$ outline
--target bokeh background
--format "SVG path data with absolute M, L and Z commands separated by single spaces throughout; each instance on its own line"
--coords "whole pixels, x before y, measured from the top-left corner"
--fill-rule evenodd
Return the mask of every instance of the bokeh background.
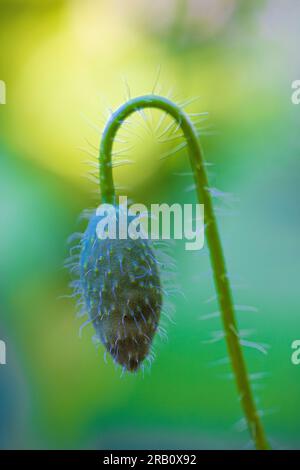
M 75 317 L 74 300 L 61 297 L 69 292 L 69 274 L 61 267 L 68 253 L 67 237 L 85 226 L 77 219 L 83 209 L 96 206 L 95 185 L 85 177 L 88 170 L 81 147 L 91 151 L 99 145 L 101 129 L 109 109 L 121 104 L 130 91 L 132 96 L 152 91 L 160 65 L 161 71 L 157 90 L 180 101 L 199 96 L 186 110 L 210 113 L 201 138 L 210 170 L 211 185 L 229 194 L 215 198 L 236 304 L 254 307 L 238 312 L 239 325 L 249 340 L 269 345 L 268 355 L 249 347 L 245 352 L 257 400 L 272 445 L 277 448 L 300 448 L 300 366 L 291 365 L 291 341 L 300 338 L 299 296 L 299 265 L 300 107 L 291 104 L 291 82 L 299 78 L 300 4 L 295 0 L 244 1 L 236 0 L 0 0 L 0 79 L 7 83 L 7 104 L 0 107 L 0 339 L 7 341 L 7 366 L 0 366 L 0 448 L 145 448 L 247 448 L 249 444 L 229 366 L 223 360 L 226 351 L 223 342 L 207 342 L 221 326 L 218 317 L 205 322 L 200 318 L 218 309 L 214 302 L 206 302 L 214 293 L 207 254 L 186 252 L 180 243 L 175 244 L 174 256 L 178 264 L 178 277 L 186 298 L 174 297 L 176 325 L 168 324 L 168 341 L 155 341 L 156 359 L 145 375 L 121 376 L 111 361 L 104 363 L 102 346 L 97 350 L 91 341 L 92 329 L 87 327 L 79 340 L 78 332 L 81 321 Z M 129 194 L 140 202 L 195 202 L 187 157 L 183 150 L 164 162 L 159 159 L 163 148 L 145 127 L 154 123 L 136 117 L 127 138 L 133 165 L 115 170 L 116 184 L 129 187 Z

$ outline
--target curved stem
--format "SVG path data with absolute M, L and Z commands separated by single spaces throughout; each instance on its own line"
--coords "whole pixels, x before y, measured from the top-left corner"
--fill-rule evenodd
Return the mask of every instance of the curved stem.
M 240 343 L 237 324 L 235 317 L 231 291 L 222 248 L 213 207 L 202 151 L 193 125 L 186 113 L 177 105 L 166 98 L 154 95 L 145 95 L 128 101 L 112 114 L 106 125 L 102 138 L 99 157 L 100 173 L 100 184 L 103 202 L 115 204 L 115 195 L 112 172 L 112 148 L 115 136 L 119 128 L 127 117 L 136 111 L 146 108 L 157 108 L 172 116 L 181 127 L 188 145 L 189 156 L 194 176 L 198 200 L 204 205 L 206 232 L 215 285 L 223 323 L 228 352 L 236 382 L 239 396 L 251 436 L 257 449 L 268 449 L 269 447 L 254 400 L 251 389 L 245 362 Z

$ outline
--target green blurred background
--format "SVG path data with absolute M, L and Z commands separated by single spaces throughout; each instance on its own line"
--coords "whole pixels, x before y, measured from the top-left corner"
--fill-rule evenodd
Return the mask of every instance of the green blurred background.
M 102 347 L 96 349 L 91 340 L 92 328 L 86 327 L 80 340 L 78 332 L 81 321 L 76 319 L 74 301 L 60 297 L 68 292 L 69 274 L 61 267 L 68 253 L 66 237 L 85 226 L 77 220 L 81 210 L 96 206 L 95 185 L 84 177 L 87 170 L 80 147 L 88 148 L 86 139 L 97 148 L 106 112 L 124 102 L 128 83 L 132 96 L 151 91 L 160 64 L 159 91 L 180 100 L 200 96 L 187 109 L 192 112 L 209 111 L 208 131 L 202 141 L 210 169 L 211 185 L 234 195 L 235 199 L 215 199 L 236 304 L 254 306 L 259 310 L 237 312 L 241 330 L 250 330 L 249 340 L 270 344 L 268 355 L 247 348 L 245 352 L 250 372 L 266 374 L 252 383 L 272 446 L 279 448 L 300 448 L 300 368 L 291 364 L 291 342 L 300 338 L 299 299 L 299 263 L 300 107 L 291 104 L 291 81 L 299 79 L 300 63 L 297 48 L 300 38 L 299 24 L 300 4 L 295 0 L 250 1 L 234 0 L 127 0 L 0 0 L 0 79 L 7 83 L 7 105 L 0 105 L 0 339 L 6 340 L 8 365 L 0 367 L 0 448 L 205 448 L 245 448 L 250 445 L 228 364 L 218 361 L 226 356 L 223 342 L 205 343 L 221 327 L 218 319 L 203 321 L 200 317 L 217 310 L 216 303 L 205 303 L 214 293 L 207 256 L 204 251 L 197 254 L 185 251 L 181 243 L 175 245 L 174 252 L 179 268 L 178 276 L 186 299 L 175 297 L 175 325 L 168 324 L 168 342 L 156 341 L 156 358 L 150 370 L 143 374 L 122 376 L 110 361 L 104 364 Z M 135 165 L 115 169 L 116 184 L 130 187 L 129 193 L 139 202 L 195 202 L 193 192 L 188 190 L 192 182 L 189 173 L 188 158 L 183 150 L 164 163 L 159 159 L 161 147 L 142 126 L 137 116 L 132 133 L 127 135 Z

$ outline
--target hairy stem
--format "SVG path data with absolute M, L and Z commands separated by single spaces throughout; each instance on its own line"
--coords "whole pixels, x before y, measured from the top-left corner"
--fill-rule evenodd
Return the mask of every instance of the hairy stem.
M 225 263 L 224 256 L 212 203 L 202 150 L 197 137 L 196 131 L 187 114 L 177 105 L 166 98 L 154 95 L 145 95 L 130 100 L 118 108 L 111 116 L 105 127 L 101 142 L 99 158 L 100 174 L 100 185 L 103 202 L 115 204 L 115 194 L 112 171 L 112 149 L 115 136 L 119 128 L 127 117 L 135 112 L 145 108 L 157 108 L 172 116 L 180 126 L 186 139 L 199 202 L 204 203 L 206 233 L 216 290 L 222 318 L 228 352 L 236 382 L 241 403 L 251 436 L 257 449 L 268 449 L 269 447 L 253 397 L 242 349 L 240 343 L 237 323 L 235 317 L 230 285 Z

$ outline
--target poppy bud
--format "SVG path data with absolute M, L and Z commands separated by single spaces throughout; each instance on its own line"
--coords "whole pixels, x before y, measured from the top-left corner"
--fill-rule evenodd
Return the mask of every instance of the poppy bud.
M 136 371 L 147 356 L 159 323 L 162 301 L 161 284 L 155 255 L 148 240 L 139 238 L 134 240 L 130 238 L 122 239 L 118 238 L 99 239 L 96 232 L 101 216 L 93 215 L 83 236 L 80 260 L 80 271 L 81 287 L 86 309 L 98 336 L 113 359 L 128 371 Z M 117 207 L 115 213 L 118 220 L 119 211 Z

